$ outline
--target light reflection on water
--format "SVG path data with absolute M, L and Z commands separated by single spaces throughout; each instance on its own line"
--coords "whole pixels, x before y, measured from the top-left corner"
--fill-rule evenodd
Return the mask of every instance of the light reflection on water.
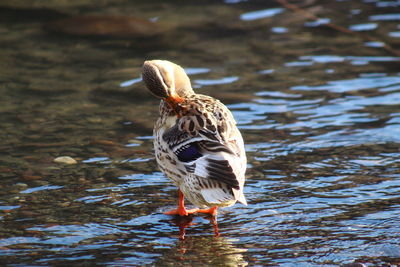
M 7 66 L 0 118 L 3 128 L 1 132 L 0 179 L 0 261 L 11 266 L 30 265 L 63 265 L 70 264 L 124 266 L 129 265 L 264 266 L 268 265 L 333 266 L 356 261 L 370 265 L 399 264 L 400 238 L 399 218 L 400 168 L 400 94 L 399 57 L 388 54 L 378 46 L 365 47 L 362 40 L 338 34 L 333 40 L 320 26 L 344 17 L 335 8 L 315 9 L 330 18 L 309 22 L 279 6 L 259 4 L 254 1 L 225 1 L 225 4 L 205 5 L 199 14 L 198 7 L 168 5 L 171 9 L 154 8 L 151 3 L 121 6 L 119 12 L 142 10 L 142 16 L 164 20 L 191 22 L 155 42 L 161 46 L 145 46 L 126 40 L 57 37 L 39 30 L 38 23 L 5 20 L 3 38 L 22 53 L 16 58 L 14 48 L 2 50 Z M 209 217 L 197 216 L 184 222 L 161 213 L 175 206 L 177 190 L 157 169 L 152 152 L 152 126 L 157 115 L 158 101 L 145 91 L 139 75 L 143 61 L 150 58 L 172 59 L 185 67 L 197 92 L 217 96 L 232 110 L 246 141 L 248 168 L 245 192 L 249 206 L 239 205 L 221 210 L 218 220 L 221 237 L 214 237 Z M 361 33 L 385 35 L 395 43 L 398 17 L 384 1 L 336 1 L 335 5 L 344 6 L 350 15 L 347 28 Z M 53 158 L 66 155 L 79 161 L 73 165 L 55 164 Z M 179 240 L 182 224 L 185 228 L 185 240 Z M 15 34 L 14 23 L 25 30 Z M 113 14 L 121 3 L 113 3 Z M 203 15 L 213 22 L 205 23 Z

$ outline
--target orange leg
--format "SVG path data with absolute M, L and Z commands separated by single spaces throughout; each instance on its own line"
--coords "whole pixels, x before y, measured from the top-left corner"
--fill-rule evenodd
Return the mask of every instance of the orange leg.
M 212 207 L 208 209 L 198 209 L 197 212 L 202 213 L 210 214 L 210 215 L 215 217 L 217 215 L 218 211 L 217 212 L 218 206 L 213 206 L 215 207 Z
M 214 229 L 214 233 L 215 237 L 219 237 L 220 235 L 218 225 L 216 216 L 214 216 L 210 218 L 210 221 L 213 226 Z
M 187 210 L 184 206 L 184 196 L 180 189 L 178 189 L 179 201 L 178 208 L 170 211 L 165 212 L 164 214 L 169 215 L 174 215 L 187 216 L 190 214 L 196 213 L 196 212 L 200 210 L 196 208 L 195 209 L 191 209 Z

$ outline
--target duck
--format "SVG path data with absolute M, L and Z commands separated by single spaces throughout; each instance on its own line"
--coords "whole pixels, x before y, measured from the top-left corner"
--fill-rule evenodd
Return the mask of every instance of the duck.
M 156 59 L 145 61 L 142 68 L 142 80 L 149 91 L 156 97 L 161 99 L 159 107 L 159 117 L 155 122 L 153 132 L 155 157 L 159 168 L 178 188 L 178 207 L 163 214 L 186 216 L 196 213 L 204 213 L 216 216 L 218 212 L 218 207 L 226 207 L 231 206 L 238 202 L 248 205 L 243 192 L 247 162 L 243 138 L 229 109 L 220 101 L 210 96 L 195 93 L 191 85 L 191 81 L 183 68 L 175 63 L 165 60 Z M 185 198 L 197 208 L 185 209 Z

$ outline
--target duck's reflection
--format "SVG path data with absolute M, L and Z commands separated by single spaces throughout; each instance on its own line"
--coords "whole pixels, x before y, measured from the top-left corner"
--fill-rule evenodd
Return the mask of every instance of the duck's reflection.
M 177 226 L 178 226 L 179 230 L 179 239 L 184 241 L 186 233 L 186 228 L 196 224 L 193 222 L 194 216 L 190 215 L 188 216 L 174 216 L 172 220 L 172 223 Z M 214 216 L 209 216 L 208 218 L 210 222 L 210 225 L 212 225 L 214 231 L 214 235 L 215 237 L 219 237 L 220 235 L 218 227 L 217 218 Z
M 171 219 L 170 223 L 179 228 L 179 240 L 177 240 L 174 246 L 161 256 L 155 265 L 161 264 L 165 265 L 172 264 L 176 264 L 178 265 L 184 263 L 188 265 L 203 266 L 247 266 L 248 262 L 244 258 L 244 253 L 248 250 L 243 248 L 238 248 L 240 241 L 220 235 L 217 222 L 214 217 L 201 217 L 209 219 L 210 226 L 206 231 L 214 232 L 214 236 L 208 233 L 203 234 L 199 234 L 198 227 L 190 227 L 196 224 L 195 219 L 201 219 L 197 216 L 178 216 Z

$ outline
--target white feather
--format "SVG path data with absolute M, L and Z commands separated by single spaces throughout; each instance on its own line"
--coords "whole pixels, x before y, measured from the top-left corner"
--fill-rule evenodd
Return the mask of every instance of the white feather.
M 234 189 L 232 189 L 235 197 L 235 199 L 244 205 L 247 206 L 247 202 L 243 193 L 243 189 L 238 190 Z
M 202 188 L 201 193 L 205 200 L 209 203 L 213 203 L 218 204 L 229 201 L 229 200 L 233 200 L 231 195 L 224 193 L 222 189 L 218 188 L 212 188 L 210 189 L 203 189 Z
M 208 171 L 206 169 L 208 163 L 207 161 L 207 157 L 203 156 L 204 157 L 201 157 L 195 161 L 196 165 L 196 167 L 194 173 L 195 175 L 206 178 L 208 177 Z

